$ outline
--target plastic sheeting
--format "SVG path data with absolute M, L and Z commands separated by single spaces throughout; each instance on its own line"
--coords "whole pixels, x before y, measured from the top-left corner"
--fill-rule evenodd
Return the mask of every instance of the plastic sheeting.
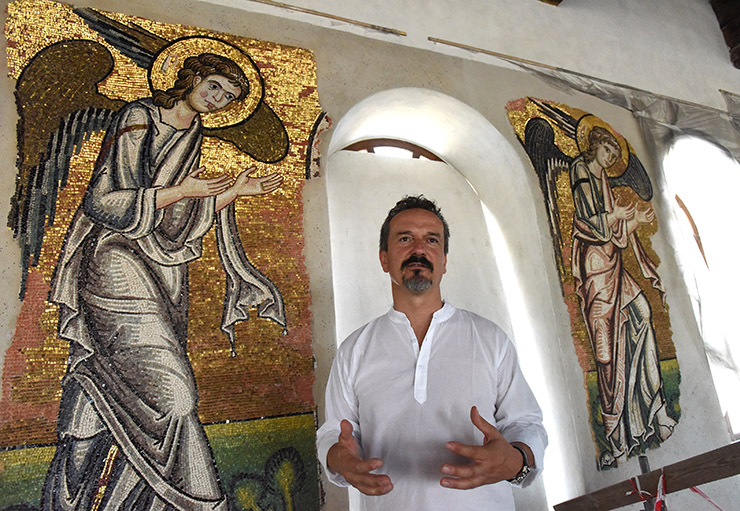
M 647 142 L 654 144 L 656 157 L 661 160 L 678 137 L 688 135 L 702 138 L 723 148 L 740 163 L 740 96 L 725 91 L 721 91 L 727 104 L 727 112 L 717 109 L 656 94 L 574 72 L 530 64 L 517 60 L 504 59 L 536 75 L 555 87 L 569 91 L 574 89 L 594 96 L 632 111 L 637 118 Z

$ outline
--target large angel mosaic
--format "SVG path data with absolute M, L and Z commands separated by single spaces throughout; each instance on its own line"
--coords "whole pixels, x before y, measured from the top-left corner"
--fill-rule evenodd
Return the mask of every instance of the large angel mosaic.
M 297 495 L 280 493 L 304 487 L 306 462 L 292 445 L 273 451 L 264 470 L 288 470 L 294 478 L 274 484 L 239 467 L 226 490 L 201 418 L 206 412 L 199 410 L 199 392 L 189 340 L 209 329 L 210 319 L 193 334 L 193 288 L 213 285 L 206 281 L 218 261 L 225 275 L 219 328 L 231 344 L 227 352 L 235 357 L 238 324 L 249 319 L 250 310 L 275 324 L 282 343 L 305 344 L 294 351 L 310 364 L 310 340 L 288 335 L 288 315 L 280 287 L 247 258 L 237 219 L 238 205 L 282 192 L 286 178 L 303 170 L 299 156 L 291 164 L 289 134 L 284 123 L 265 100 L 265 83 L 256 62 L 239 46 L 215 35 L 182 33 L 170 38 L 91 9 L 71 9 L 45 2 L 99 35 L 99 39 L 65 39 L 41 48 L 23 68 L 16 85 L 19 114 L 19 174 L 9 223 L 23 248 L 21 298 L 34 288 L 33 269 L 50 249 L 48 231 L 68 225 L 49 284 L 48 301 L 58 311 L 57 336 L 70 344 L 56 425 L 57 444 L 44 482 L 41 509 L 229 509 L 228 489 L 256 505 L 275 497 L 283 503 L 270 509 L 289 509 Z M 113 80 L 123 57 L 145 71 L 149 95 L 127 101 L 101 92 L 101 82 Z M 91 174 L 85 186 L 70 170 L 86 142 L 98 133 L 105 133 L 95 150 Z M 74 180 L 80 203 L 70 221 L 60 214 L 58 195 L 66 193 Z M 251 418 L 247 403 L 222 402 L 219 412 L 226 421 Z M 311 412 L 310 369 L 297 385 L 309 386 L 303 405 L 277 414 Z M 305 123 L 309 128 L 318 113 L 315 97 L 308 105 Z M 208 268 L 194 280 L 188 268 L 208 259 Z M 305 333 L 305 311 L 295 314 L 295 326 Z M 251 164 L 234 169 L 230 153 Z M 292 295 L 300 292 L 300 281 L 287 288 Z M 242 380 L 234 390 L 260 381 Z M 204 389 L 213 393 L 220 385 L 214 381 Z M 256 166 L 282 161 L 281 167 Z M 304 96 L 316 91 L 314 87 L 302 90 Z M 214 289 L 205 290 L 211 303 Z M 271 414 L 263 408 L 258 417 Z
M 620 457 L 637 454 L 664 441 L 672 434 L 678 419 L 678 373 L 665 304 L 665 294 L 657 269 L 657 257 L 649 248 L 649 237 L 656 229 L 656 216 L 651 206 L 652 186 L 644 168 L 627 141 L 599 118 L 570 107 L 529 98 L 509 103 L 507 107 L 510 120 L 534 167 L 546 203 L 554 249 L 566 301 L 569 308 L 576 347 L 585 375 L 591 406 L 592 429 L 599 449 L 599 468 L 612 467 Z M 670 373 L 671 385 L 667 383 L 666 373 Z

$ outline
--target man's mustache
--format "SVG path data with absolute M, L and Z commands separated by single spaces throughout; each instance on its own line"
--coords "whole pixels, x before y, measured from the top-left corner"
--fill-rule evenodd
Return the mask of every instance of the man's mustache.
M 411 264 L 421 264 L 425 266 L 430 270 L 433 271 L 433 265 L 425 256 L 421 255 L 412 255 L 403 262 L 401 266 L 402 271 L 406 267 Z

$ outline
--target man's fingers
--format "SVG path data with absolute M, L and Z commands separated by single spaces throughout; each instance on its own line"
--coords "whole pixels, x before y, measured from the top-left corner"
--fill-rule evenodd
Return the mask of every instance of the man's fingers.
M 358 473 L 348 477 L 350 478 L 345 477 L 349 483 L 363 493 L 370 495 L 383 495 L 389 492 L 394 488 L 389 476 L 382 474 Z
M 382 460 L 376 458 L 372 458 L 366 460 L 358 459 L 353 471 L 357 473 L 368 473 L 373 470 L 375 470 L 383 466 Z
M 458 465 L 444 464 L 441 469 L 442 473 L 448 476 L 459 479 L 467 479 L 472 478 L 476 475 L 475 468 L 470 465 Z
M 448 488 L 461 489 L 468 489 L 477 487 L 484 483 L 484 478 L 480 472 L 481 466 L 476 463 L 469 465 L 456 465 L 446 464 L 441 467 L 441 472 L 449 477 L 443 477 L 440 481 L 441 485 Z
M 283 180 L 283 176 L 278 174 L 272 174 L 261 178 L 262 185 L 266 188 L 272 185 L 279 185 Z
M 459 489 L 469 489 L 477 487 L 481 485 L 474 479 L 460 479 L 445 477 L 440 480 L 440 484 L 446 488 Z
M 343 437 L 347 438 L 352 436 L 353 428 L 352 424 L 347 420 L 346 419 L 341 421 L 340 426 L 340 439 Z
M 478 411 L 476 406 L 471 407 L 470 416 L 472 423 L 485 435 L 484 443 L 487 443 L 495 438 L 501 436 L 497 429 L 482 417 Z
M 468 445 L 452 441 L 454 442 L 447 442 L 445 447 L 452 452 L 459 455 L 473 460 L 480 460 L 483 454 L 482 447 L 478 446 Z

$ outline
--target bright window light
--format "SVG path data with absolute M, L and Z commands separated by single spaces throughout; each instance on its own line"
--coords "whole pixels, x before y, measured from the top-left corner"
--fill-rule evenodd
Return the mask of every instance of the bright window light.
M 386 156 L 401 158 L 406 158 L 410 159 L 413 157 L 413 153 L 409 150 L 397 147 L 385 146 L 376 146 L 374 149 L 374 153 L 379 155 Z
M 543 414 L 543 422 L 548 435 L 548 445 L 546 450 L 544 463 L 545 469 L 542 474 L 544 482 L 546 497 L 549 507 L 568 499 L 568 471 L 563 462 L 566 458 L 562 441 L 559 435 L 554 407 L 558 401 L 552 394 L 545 375 L 544 367 L 533 331 L 530 326 L 531 318 L 517 275 L 516 269 L 504 235 L 495 217 L 485 204 L 481 202 L 492 246 L 502 248 L 495 253 L 504 292 L 506 297 L 517 350 L 521 360 L 526 353 L 527 364 L 520 364 L 526 380 L 537 397 Z
M 734 440 L 740 438 L 740 371 L 740 337 L 736 323 L 737 291 L 740 287 L 740 270 L 738 266 L 738 242 L 732 228 L 737 220 L 738 191 L 740 187 L 740 164 L 715 145 L 698 138 L 687 137 L 677 140 L 663 161 L 666 184 L 666 201 L 673 205 L 674 218 L 671 227 L 677 246 L 677 257 L 692 300 L 695 315 L 703 338 L 712 375 L 722 409 Z

